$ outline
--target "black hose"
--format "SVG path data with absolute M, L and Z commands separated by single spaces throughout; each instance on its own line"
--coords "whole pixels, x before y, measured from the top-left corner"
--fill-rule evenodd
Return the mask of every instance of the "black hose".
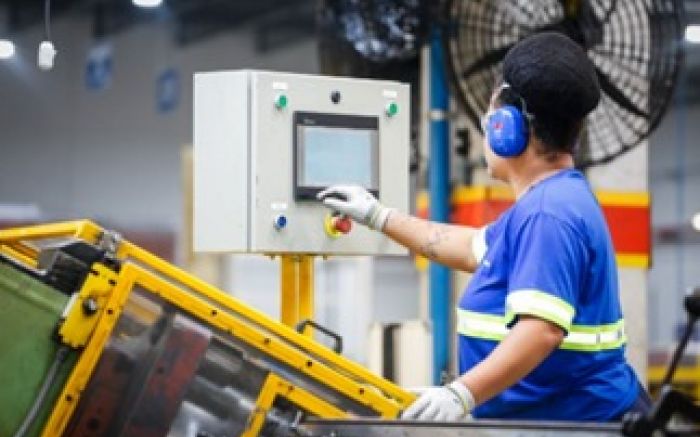
M 68 356 L 71 349 L 68 346 L 62 345 L 57 351 L 53 362 L 45 378 L 41 388 L 29 412 L 20 427 L 12 437 L 23 437 L 35 420 L 41 408 L 50 389 L 55 381 L 56 377 L 61 366 Z
M 662 387 L 671 384 L 676 370 L 688 343 L 693 334 L 695 324 L 698 320 L 698 317 L 694 315 L 690 315 L 688 321 L 687 327 L 685 332 L 675 351 L 662 383 Z

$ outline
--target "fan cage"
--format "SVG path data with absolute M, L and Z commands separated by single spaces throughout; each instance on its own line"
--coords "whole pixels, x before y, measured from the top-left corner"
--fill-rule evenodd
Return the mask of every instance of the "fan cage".
M 539 0 L 449 0 L 445 8 L 447 28 L 444 39 L 448 74 L 456 96 L 473 126 L 479 130 L 479 117 L 487 111 L 491 93 L 501 75 L 501 61 L 511 46 L 528 36 L 544 30 L 555 30 L 565 33 L 583 46 L 598 72 L 603 95 L 597 108 L 588 116 L 576 159 L 578 167 L 583 168 L 609 162 L 639 144 L 657 127 L 669 105 L 683 58 L 682 51 L 683 9 L 681 0 L 595 0 L 591 1 Z

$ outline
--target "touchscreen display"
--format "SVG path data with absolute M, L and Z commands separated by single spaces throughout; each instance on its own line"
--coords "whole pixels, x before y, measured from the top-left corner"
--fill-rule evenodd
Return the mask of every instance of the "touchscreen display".
M 375 130 L 371 130 L 306 126 L 300 127 L 303 146 L 303 160 L 299 182 L 305 186 L 324 187 L 335 184 L 357 184 L 369 189 L 377 188 L 374 178 L 374 152 L 376 148 L 377 134 Z
M 356 115 L 297 112 L 295 118 L 294 152 L 295 156 L 295 186 L 294 190 L 296 199 L 315 199 L 316 194 L 330 185 L 360 185 L 378 196 L 379 180 L 379 129 L 377 117 Z

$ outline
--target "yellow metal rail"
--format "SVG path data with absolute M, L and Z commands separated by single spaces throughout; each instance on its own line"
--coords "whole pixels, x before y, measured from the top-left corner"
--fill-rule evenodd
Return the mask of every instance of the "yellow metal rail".
M 320 417 L 331 419 L 340 419 L 348 416 L 345 413 L 305 390 L 288 383 L 288 382 L 276 375 L 270 374 L 267 378 L 261 391 L 261 394 L 256 403 L 256 408 L 250 418 L 245 431 L 240 437 L 254 437 L 258 435 L 264 423 L 266 414 L 273 404 L 277 397 L 285 398 L 302 408 L 308 409 L 310 413 Z
M 116 255 L 123 263 L 118 275 L 97 262 L 78 295 L 78 302 L 95 298 L 100 310 L 90 318 L 80 311 L 70 311 L 60 333 L 67 344 L 85 347 L 44 429 L 43 437 L 61 435 L 72 415 L 130 294 L 135 287 L 153 293 L 195 317 L 292 367 L 300 373 L 329 387 L 386 418 L 394 418 L 415 399 L 413 395 L 313 340 L 310 336 L 297 333 L 290 325 L 313 315 L 313 257 L 282 258 L 283 282 L 293 282 L 286 301 L 293 300 L 295 312 L 282 313 L 284 324 L 278 322 L 214 287 L 127 241 L 120 241 Z M 38 253 L 31 243 L 44 239 L 64 237 L 82 239 L 95 245 L 106 232 L 88 220 L 0 231 L 0 251 L 20 262 L 34 267 Z M 312 414 L 329 418 L 345 417 L 345 412 L 274 374 L 270 374 L 249 421 L 245 437 L 258 435 L 265 413 L 279 395 Z

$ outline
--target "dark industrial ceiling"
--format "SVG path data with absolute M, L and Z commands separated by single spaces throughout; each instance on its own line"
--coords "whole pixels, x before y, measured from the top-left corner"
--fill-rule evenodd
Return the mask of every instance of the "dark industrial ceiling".
M 164 0 L 163 5 L 152 10 L 134 6 L 131 0 L 51 0 L 52 17 L 57 17 L 69 13 L 87 14 L 93 18 L 93 37 L 98 38 L 107 37 L 124 31 L 137 24 L 160 20 L 169 20 L 172 24 L 174 42 L 183 45 L 187 45 L 227 31 L 234 30 L 243 24 L 254 25 L 257 47 L 261 52 L 311 36 L 314 31 L 314 14 L 315 0 Z M 0 8 L 5 10 L 6 23 L 0 23 L 0 29 L 5 28 L 8 34 L 20 32 L 30 27 L 39 25 L 43 22 L 44 0 L 0 0 Z
M 180 46 L 192 44 L 237 28 L 244 24 L 253 27 L 257 49 L 262 52 L 275 49 L 302 39 L 313 37 L 315 33 L 315 11 L 318 0 L 164 0 L 161 7 L 151 10 L 134 6 L 131 0 L 52 0 L 52 16 L 59 18 L 66 14 L 83 14 L 93 20 L 93 37 L 97 39 L 107 37 L 126 31 L 135 25 L 166 20 L 170 23 L 173 41 Z M 10 35 L 42 24 L 44 0 L 0 0 L 0 32 Z M 700 45 L 687 45 L 685 79 L 693 84 L 700 80 Z M 687 22 L 700 24 L 700 0 L 685 0 Z M 687 101 L 700 102 L 700 87 L 681 85 L 678 89 Z

